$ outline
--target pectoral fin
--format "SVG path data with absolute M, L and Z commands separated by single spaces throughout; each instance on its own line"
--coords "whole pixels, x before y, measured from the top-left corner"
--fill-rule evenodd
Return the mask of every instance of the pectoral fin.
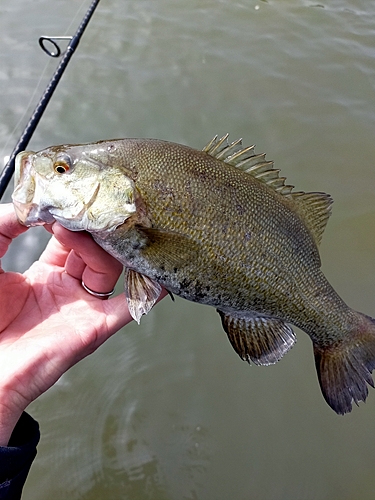
M 185 262 L 190 262 L 198 258 L 200 249 L 199 244 L 192 239 L 178 233 L 163 231 L 151 228 L 143 228 L 138 230 L 147 240 L 147 245 L 142 249 L 142 253 L 153 268 L 163 268 L 169 271 L 175 268 L 179 269 L 187 263 Z
M 146 276 L 139 273 L 131 269 L 126 268 L 125 270 L 124 289 L 130 314 L 137 322 L 139 324 L 142 315 L 147 314 L 151 309 L 160 295 L 162 288 L 160 285 Z
M 237 353 L 244 360 L 259 365 L 268 365 L 273 364 L 280 360 L 283 356 L 294 344 L 296 340 L 295 335 L 292 329 L 282 321 L 277 318 L 267 317 L 254 314 L 242 317 L 232 316 L 223 312 L 218 310 L 222 321 L 223 327 L 227 334 L 230 342 Z

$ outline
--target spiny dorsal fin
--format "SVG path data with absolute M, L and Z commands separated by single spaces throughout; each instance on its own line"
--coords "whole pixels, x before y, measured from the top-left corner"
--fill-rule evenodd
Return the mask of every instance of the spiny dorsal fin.
M 229 134 L 226 134 L 222 137 L 215 136 L 202 150 L 215 158 L 221 160 L 246 172 L 272 188 L 276 191 L 283 195 L 290 195 L 294 186 L 284 184 L 287 178 L 279 176 L 280 169 L 273 169 L 273 161 L 266 161 L 265 154 L 255 154 L 254 149 L 254 145 L 242 148 L 242 138 L 228 144 Z
M 255 154 L 254 149 L 254 145 L 242 148 L 242 138 L 228 144 L 229 133 L 220 138 L 216 136 L 202 149 L 212 156 L 240 169 L 248 173 L 269 186 L 282 195 L 286 196 L 294 201 L 301 216 L 309 229 L 317 244 L 319 245 L 325 228 L 331 212 L 331 208 L 333 201 L 330 195 L 323 193 L 316 193 L 292 192 L 294 186 L 285 184 L 286 178 L 279 176 L 280 169 L 273 169 L 273 161 L 266 161 L 264 153 L 260 154 Z
M 293 192 L 292 196 L 305 223 L 314 237 L 317 245 L 319 245 L 324 231 L 331 213 L 332 209 L 333 200 L 331 196 L 325 193 L 315 192 L 303 193 L 305 192 Z

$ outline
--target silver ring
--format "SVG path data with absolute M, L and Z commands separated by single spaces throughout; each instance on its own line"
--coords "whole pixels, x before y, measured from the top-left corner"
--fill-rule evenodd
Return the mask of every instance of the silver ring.
M 112 295 L 114 294 L 115 290 L 114 288 L 112 291 L 105 293 L 96 292 L 87 287 L 83 281 L 82 279 L 81 284 L 85 291 L 89 293 L 91 295 L 97 298 L 103 299 L 103 300 L 108 298 Z

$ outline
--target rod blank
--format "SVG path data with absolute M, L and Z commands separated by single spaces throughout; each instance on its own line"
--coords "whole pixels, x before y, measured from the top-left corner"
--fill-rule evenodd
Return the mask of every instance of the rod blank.
M 51 79 L 43 93 L 39 101 L 22 134 L 12 152 L 7 163 L 1 173 L 0 178 L 0 199 L 1 199 L 13 175 L 15 166 L 15 158 L 18 153 L 25 150 L 44 112 L 78 44 L 100 0 L 93 0 L 90 6 L 86 12 L 74 36 L 70 37 L 70 42 L 63 54 L 62 58 Z

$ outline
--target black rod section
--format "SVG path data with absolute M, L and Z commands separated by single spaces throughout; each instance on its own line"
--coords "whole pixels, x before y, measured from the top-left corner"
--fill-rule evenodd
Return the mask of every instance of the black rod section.
M 100 0 L 93 0 L 78 28 L 75 34 L 72 38 L 60 62 L 39 101 L 22 134 L 13 150 L 7 163 L 1 173 L 0 178 L 0 199 L 1 199 L 13 175 L 15 166 L 15 158 L 18 153 L 25 150 L 44 112 L 76 48 Z

